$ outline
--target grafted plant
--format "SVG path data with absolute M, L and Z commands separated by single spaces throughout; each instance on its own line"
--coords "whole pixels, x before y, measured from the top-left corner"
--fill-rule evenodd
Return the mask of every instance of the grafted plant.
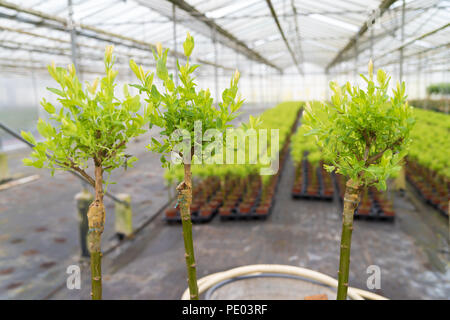
M 115 80 L 118 72 L 114 70 L 113 46 L 107 46 L 104 57 L 105 75 L 101 80 L 97 79 L 91 84 L 87 83 L 84 89 L 77 76 L 73 65 L 69 65 L 67 69 L 57 67 L 53 64 L 47 68 L 49 73 L 61 88 L 47 88 L 58 96 L 58 100 L 61 105 L 59 110 L 51 103 L 43 99 L 41 104 L 49 115 L 50 122 L 39 119 L 37 126 L 38 131 L 45 140 L 38 143 L 31 133 L 21 132 L 24 138 L 35 145 L 30 158 L 24 160 L 25 165 L 50 169 L 53 174 L 56 169 L 74 171 L 83 176 L 86 180 L 95 190 L 95 198 L 88 211 L 89 230 L 88 235 L 88 244 L 91 257 L 92 299 L 101 299 L 102 295 L 101 268 L 101 236 L 104 230 L 105 214 L 103 199 L 104 172 L 110 174 L 113 170 L 122 166 L 132 167 L 132 163 L 138 158 L 127 156 L 124 151 L 129 140 L 145 132 L 142 128 L 149 118 L 146 108 L 143 115 L 139 114 L 140 106 L 140 98 L 129 94 L 127 86 L 124 86 L 124 100 L 119 100 L 115 95 Z M 94 171 L 93 178 L 86 170 L 92 161 Z
M 196 152 L 198 146 L 206 146 L 210 142 L 204 142 L 202 138 L 207 130 L 216 129 L 221 135 L 221 140 L 226 129 L 232 126 L 228 123 L 238 115 L 236 113 L 244 101 L 237 97 L 239 75 L 237 71 L 232 77 L 229 88 L 225 89 L 222 94 L 222 102 L 218 103 L 218 108 L 215 107 L 209 90 L 197 89 L 193 73 L 200 65 L 191 65 L 189 59 L 194 48 L 194 38 L 188 33 L 183 45 L 186 62 L 183 66 L 177 60 L 177 65 L 180 85 L 176 86 L 173 79 L 173 75 L 169 73 L 166 66 L 168 49 L 163 51 L 162 44 L 157 44 L 157 52 L 153 51 L 156 62 L 156 75 L 163 83 L 163 87 L 160 91 L 153 83 L 153 73 L 145 72 L 141 66 L 137 66 L 135 62 L 130 60 L 130 66 L 141 84 L 133 85 L 147 95 L 146 101 L 149 109 L 150 125 L 154 124 L 163 129 L 160 133 L 162 137 L 162 141 L 153 138 L 148 147 L 150 150 L 161 154 L 161 161 L 164 167 L 169 166 L 170 162 L 166 158 L 172 151 L 180 156 L 179 159 L 184 167 L 184 181 L 177 186 L 178 198 L 182 223 L 189 288 L 191 299 L 198 299 L 198 291 L 196 277 L 196 266 L 192 234 L 192 226 L 190 212 L 190 206 L 192 199 L 191 159 L 195 158 L 202 162 L 203 152 Z M 173 139 L 173 135 L 179 133 L 183 138 L 184 147 L 178 151 L 179 140 Z M 197 129 L 201 137 L 194 135 L 195 124 L 200 125 Z
M 412 109 L 406 101 L 405 83 L 398 83 L 391 97 L 388 93 L 389 78 L 383 70 L 378 69 L 376 83 L 373 78 L 373 64 L 369 61 L 369 79 L 361 75 L 367 85 L 366 91 L 349 83 L 342 87 L 333 82 L 329 85 L 333 92 L 331 103 L 308 106 L 304 118 L 304 124 L 311 129 L 308 133 L 316 136 L 325 158 L 332 163 L 324 167 L 329 171 L 335 170 L 339 173 L 350 178 L 346 184 L 343 213 L 343 222 L 341 240 L 337 298 L 341 300 L 347 298 L 351 237 L 353 226 L 353 216 L 360 200 L 360 193 L 363 188 L 373 185 L 380 189 L 386 189 L 386 181 L 388 177 L 400 169 L 400 162 L 407 152 L 407 147 L 410 140 L 410 131 L 414 123 L 412 115 Z

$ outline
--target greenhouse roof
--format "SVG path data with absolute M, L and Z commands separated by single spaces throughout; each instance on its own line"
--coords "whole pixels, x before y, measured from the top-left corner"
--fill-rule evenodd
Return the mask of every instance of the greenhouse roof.
M 448 63 L 450 3 L 444 0 L 367 0 L 363 1 L 327 0 L 320 1 L 304 0 L 133 0 L 28 0 L 0 1 L 0 70 L 17 71 L 31 69 L 44 70 L 49 61 L 64 64 L 70 63 L 74 54 L 78 65 L 84 72 L 96 72 L 101 69 L 102 51 L 107 43 L 115 43 L 119 63 L 124 67 L 132 56 L 139 63 L 151 65 L 153 59 L 149 49 L 158 41 L 177 55 L 182 52 L 182 43 L 187 31 L 193 33 L 197 45 L 193 55 L 196 61 L 226 71 L 232 71 L 237 65 L 244 73 L 263 66 L 265 71 L 303 73 L 307 64 L 326 70 L 342 70 L 346 65 L 366 64 L 370 56 L 380 65 L 398 63 L 399 51 L 408 63 L 413 64 L 425 56 L 432 61 Z M 207 72 L 211 72 L 212 68 L 206 68 Z

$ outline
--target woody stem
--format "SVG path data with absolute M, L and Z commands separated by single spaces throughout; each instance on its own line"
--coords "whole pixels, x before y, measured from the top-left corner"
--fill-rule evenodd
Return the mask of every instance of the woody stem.
M 344 198 L 343 219 L 341 238 L 340 255 L 339 272 L 338 277 L 337 300 L 346 300 L 347 296 L 350 260 L 351 236 L 352 238 L 354 212 L 358 205 L 359 201 L 359 196 L 360 186 L 351 180 L 347 181 Z
M 188 278 L 188 282 L 191 300 L 199 300 L 198 292 L 195 257 L 194 254 L 193 238 L 192 233 L 192 225 L 190 211 L 190 207 L 192 200 L 191 164 L 184 164 L 184 181 L 177 187 L 178 195 L 178 202 L 180 206 L 180 210 L 182 225 L 185 250 L 185 256 Z

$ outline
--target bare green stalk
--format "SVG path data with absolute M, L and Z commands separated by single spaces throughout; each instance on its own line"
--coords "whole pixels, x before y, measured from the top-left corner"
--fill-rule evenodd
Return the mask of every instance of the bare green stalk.
M 344 197 L 343 220 L 341 238 L 339 272 L 338 277 L 337 300 L 346 300 L 347 295 L 350 261 L 351 240 L 353 228 L 353 222 L 354 212 L 358 205 L 359 199 L 360 185 L 349 179 L 346 184 L 346 188 Z
M 196 267 L 194 252 L 191 217 L 190 212 L 190 207 L 192 200 L 191 164 L 184 164 L 184 181 L 179 184 L 177 188 L 178 194 L 178 201 L 180 209 L 185 249 L 185 257 L 188 276 L 188 282 L 191 300 L 197 300 L 199 299 L 197 282 Z
M 101 264 L 102 255 L 101 250 L 101 236 L 104 230 L 105 212 L 103 201 L 103 189 L 102 187 L 103 179 L 102 175 L 104 171 L 98 161 L 95 161 L 95 198 L 89 209 L 88 214 L 89 231 L 88 232 L 88 244 L 91 257 L 91 283 L 92 287 L 91 296 L 92 300 L 102 300 L 102 287 Z

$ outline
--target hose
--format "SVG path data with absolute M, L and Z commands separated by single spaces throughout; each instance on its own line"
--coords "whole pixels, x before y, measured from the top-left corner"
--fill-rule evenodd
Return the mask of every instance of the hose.
M 198 280 L 198 286 L 199 294 L 203 293 L 210 288 L 223 281 L 242 276 L 249 275 L 254 275 L 271 273 L 278 274 L 284 274 L 296 276 L 316 281 L 322 284 L 335 288 L 337 288 L 338 282 L 336 279 L 322 273 L 305 268 L 285 265 L 280 265 L 258 264 L 256 265 L 250 265 L 239 267 L 225 271 L 212 274 L 204 277 Z M 353 300 L 362 300 L 366 299 L 375 300 L 388 300 L 386 298 L 371 292 L 355 288 L 349 286 L 348 291 L 348 296 Z M 186 289 L 181 298 L 183 300 L 189 300 L 189 289 Z

